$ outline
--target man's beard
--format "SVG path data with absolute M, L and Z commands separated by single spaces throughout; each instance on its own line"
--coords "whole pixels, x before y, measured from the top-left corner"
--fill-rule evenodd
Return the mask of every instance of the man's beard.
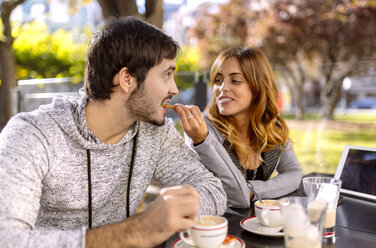
M 158 120 L 158 117 L 157 110 L 152 102 L 150 97 L 148 97 L 144 88 L 143 84 L 142 84 L 132 92 L 126 103 L 127 108 L 129 109 L 130 113 L 134 117 L 139 120 L 145 121 L 155 125 L 161 126 L 165 124 L 165 119 L 161 120 Z

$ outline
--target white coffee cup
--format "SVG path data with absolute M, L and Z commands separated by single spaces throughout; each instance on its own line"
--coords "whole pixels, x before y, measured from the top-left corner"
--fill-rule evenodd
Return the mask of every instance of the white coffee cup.
M 196 246 L 202 248 L 216 248 L 220 246 L 226 238 L 228 229 L 228 223 L 227 219 L 219 216 L 213 216 L 209 215 L 207 216 L 200 216 L 201 222 L 195 222 L 192 227 L 185 232 L 181 232 L 179 233 L 181 240 L 189 244 L 189 245 Z M 188 238 L 185 237 L 184 233 L 188 233 Z
M 264 204 L 263 204 L 259 201 L 255 201 L 255 212 L 258 222 L 267 227 L 276 227 L 283 226 L 283 220 L 281 212 L 281 210 L 278 204 L 278 200 L 263 200 Z

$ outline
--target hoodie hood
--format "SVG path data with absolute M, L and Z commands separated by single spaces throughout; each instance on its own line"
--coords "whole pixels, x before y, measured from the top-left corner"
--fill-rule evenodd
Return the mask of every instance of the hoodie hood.
M 86 121 L 86 105 L 88 100 L 83 94 L 81 98 L 67 97 L 59 96 L 54 98 L 51 104 L 39 106 L 39 110 L 47 113 L 48 117 L 71 139 L 82 148 L 87 149 L 104 150 L 113 148 L 116 146 L 126 143 L 132 139 L 136 133 L 139 127 L 139 122 L 135 122 L 121 140 L 115 144 L 106 144 L 97 138 L 88 127 Z

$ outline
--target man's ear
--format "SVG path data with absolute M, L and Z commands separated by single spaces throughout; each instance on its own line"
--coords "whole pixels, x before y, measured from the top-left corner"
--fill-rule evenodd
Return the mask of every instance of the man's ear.
M 115 84 L 118 84 L 122 90 L 126 93 L 128 93 L 132 91 L 132 89 L 136 87 L 136 83 L 137 81 L 135 77 L 131 76 L 131 75 L 126 67 L 123 67 L 114 78 L 115 82 Z

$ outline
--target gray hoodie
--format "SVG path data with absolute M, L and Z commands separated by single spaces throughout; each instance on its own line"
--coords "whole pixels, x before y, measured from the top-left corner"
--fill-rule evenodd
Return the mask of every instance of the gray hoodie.
M 86 229 L 88 225 L 88 164 L 91 164 L 92 217 L 93 227 L 101 226 L 126 220 L 126 208 L 129 204 L 130 214 L 134 213 L 150 182 L 153 178 L 164 186 L 170 186 L 188 184 L 194 186 L 201 196 L 201 214 L 210 214 L 219 215 L 224 213 L 226 205 L 226 197 L 220 181 L 199 162 L 196 155 L 186 146 L 181 136 L 168 120 L 164 126 L 157 126 L 141 121 L 134 123 L 124 137 L 116 144 L 105 144 L 95 137 L 86 125 L 85 114 L 86 100 L 60 97 L 54 99 L 52 104 L 41 106 L 38 110 L 28 113 L 20 113 L 11 119 L 0 135 L 0 247 L 84 247 Z M 134 139 L 137 132 L 133 172 L 130 176 L 130 165 Z M 127 202 L 127 195 L 129 176 L 131 177 L 129 203 Z

